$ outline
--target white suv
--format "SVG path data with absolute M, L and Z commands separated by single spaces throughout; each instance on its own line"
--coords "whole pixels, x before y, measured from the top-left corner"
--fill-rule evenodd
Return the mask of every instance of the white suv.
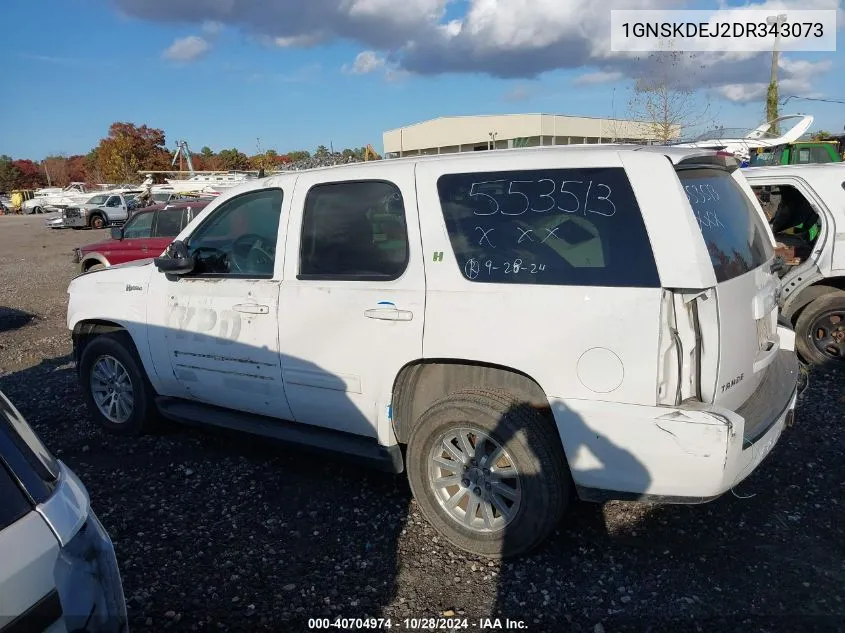
M 243 184 L 219 197 L 185 228 L 163 257 L 81 275 L 69 284 L 68 327 L 73 334 L 81 384 L 95 420 L 114 433 L 140 434 L 157 412 L 172 420 L 221 426 L 373 460 L 391 471 L 407 470 L 414 495 L 428 519 L 460 548 L 489 557 L 507 556 L 526 551 L 547 536 L 574 497 L 593 500 L 626 498 L 698 503 L 719 496 L 751 473 L 776 443 L 795 406 L 797 366 L 792 330 L 777 326 L 778 277 L 772 272 L 774 241 L 763 214 L 734 159 L 709 150 L 611 146 L 583 146 L 379 161 L 277 175 Z

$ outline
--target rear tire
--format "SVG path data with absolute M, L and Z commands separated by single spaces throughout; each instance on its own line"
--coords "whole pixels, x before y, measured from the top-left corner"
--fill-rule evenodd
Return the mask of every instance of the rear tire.
M 86 267 L 85 272 L 90 272 L 103 269 L 105 268 L 105 265 L 101 263 L 96 263 Z
M 796 346 L 800 355 L 807 363 L 820 365 L 832 363 L 839 363 L 845 365 L 845 291 L 835 291 L 818 297 L 802 310 L 795 324 Z M 830 343 L 825 346 L 825 340 Z
M 95 422 L 105 430 L 118 435 L 137 436 L 149 431 L 158 417 L 154 402 L 155 394 L 148 380 L 128 332 L 113 332 L 97 335 L 87 343 L 81 353 L 78 370 L 80 384 L 88 408 Z M 118 397 L 109 397 L 115 392 Z
M 555 424 L 536 409 L 504 392 L 484 389 L 471 389 L 454 393 L 434 403 L 421 417 L 412 430 L 407 449 L 408 476 L 411 488 L 423 514 L 435 528 L 457 547 L 473 554 L 490 558 L 505 558 L 525 553 L 535 547 L 550 534 L 566 511 L 573 493 L 572 481 Z M 455 467 L 442 467 L 451 460 Z

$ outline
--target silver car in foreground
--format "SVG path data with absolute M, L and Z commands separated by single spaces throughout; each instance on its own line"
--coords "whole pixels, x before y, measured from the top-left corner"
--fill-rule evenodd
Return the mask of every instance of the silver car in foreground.
M 0 633 L 128 633 L 127 613 L 120 575 L 111 540 L 91 508 L 85 487 L 69 468 L 51 455 L 15 407 L 0 392 Z

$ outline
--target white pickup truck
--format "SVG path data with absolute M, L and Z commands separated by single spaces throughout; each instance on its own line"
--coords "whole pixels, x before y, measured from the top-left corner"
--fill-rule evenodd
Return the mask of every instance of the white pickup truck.
M 772 210 L 772 228 L 785 256 L 780 304 L 782 316 L 795 328 L 797 349 L 804 360 L 812 364 L 845 363 L 845 163 L 822 164 L 778 166 L 744 169 L 744 175 L 757 194 Z
M 129 216 L 131 204 L 138 192 L 132 191 L 117 193 L 106 193 L 95 195 L 82 204 L 74 205 L 59 211 L 57 215 L 47 220 L 45 224 L 51 228 L 84 228 L 101 229 L 111 225 L 119 225 L 125 223 Z
M 177 421 L 214 425 L 370 460 L 394 473 L 405 470 L 423 514 L 455 544 L 480 556 L 512 556 L 532 548 L 550 533 L 573 499 L 648 499 L 695 504 L 718 497 L 749 475 L 771 451 L 794 412 L 798 371 L 793 332 L 779 325 L 773 234 L 735 159 L 709 150 L 626 146 L 586 146 L 514 150 L 378 161 L 281 174 L 248 182 L 222 194 L 186 227 L 161 257 L 80 275 L 70 283 L 67 325 L 72 335 L 81 388 L 93 417 L 105 430 L 130 435 L 147 431 L 158 415 Z

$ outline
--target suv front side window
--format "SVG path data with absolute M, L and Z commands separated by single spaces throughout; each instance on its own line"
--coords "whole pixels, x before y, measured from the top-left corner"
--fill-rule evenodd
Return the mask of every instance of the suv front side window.
M 154 215 L 154 212 L 143 212 L 134 216 L 128 221 L 124 227 L 123 234 L 124 239 L 141 239 L 150 238 Z
M 329 183 L 316 185 L 309 190 L 305 202 L 302 228 L 299 279 L 321 279 L 387 281 L 397 279 L 405 270 L 409 253 L 404 205 L 400 189 L 394 183 L 373 180 Z
M 108 200 L 106 204 L 107 207 L 119 207 L 121 202 L 119 197 L 117 196 L 113 196 L 108 199 Z
M 254 278 L 273 278 L 276 248 L 283 196 L 281 188 L 257 190 L 242 194 L 223 203 L 194 231 L 187 241 L 189 255 L 193 256 L 196 264 L 192 276 L 224 276 Z

